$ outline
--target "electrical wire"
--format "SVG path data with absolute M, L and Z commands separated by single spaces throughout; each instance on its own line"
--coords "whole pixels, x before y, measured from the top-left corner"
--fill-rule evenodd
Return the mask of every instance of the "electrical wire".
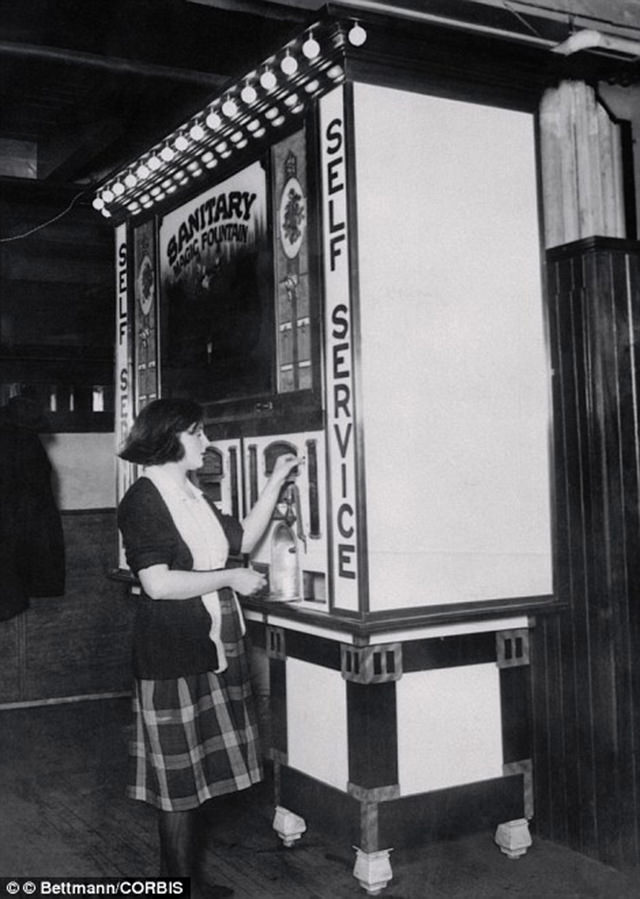
M 79 199 L 87 193 L 87 189 L 84 189 L 73 197 L 68 206 L 61 212 L 52 218 L 34 227 L 27 231 L 10 237 L 0 238 L 0 244 L 23 239 L 36 233 L 59 220 L 69 213 Z

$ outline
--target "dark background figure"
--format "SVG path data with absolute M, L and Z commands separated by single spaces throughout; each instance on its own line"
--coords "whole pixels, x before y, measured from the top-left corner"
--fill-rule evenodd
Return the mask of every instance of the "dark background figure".
M 0 593 L 0 620 L 8 620 L 27 609 L 30 597 L 59 596 L 65 592 L 65 550 L 62 524 L 52 485 L 52 467 L 39 435 L 48 430 L 48 422 L 38 402 L 29 396 L 15 396 L 0 411 L 0 568 L 3 578 Z

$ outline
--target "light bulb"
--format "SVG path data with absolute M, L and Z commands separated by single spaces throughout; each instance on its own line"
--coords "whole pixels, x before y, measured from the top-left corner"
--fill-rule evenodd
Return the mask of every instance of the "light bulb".
M 141 164 L 136 171 L 136 174 L 139 179 L 142 180 L 149 176 L 150 172 L 149 168 L 145 164 Z
M 205 135 L 204 130 L 200 124 L 196 123 L 191 127 L 190 132 L 191 137 L 194 141 L 198 141 L 202 139 Z
M 257 98 L 257 93 L 255 89 L 252 85 L 247 82 L 243 88 L 241 92 L 241 98 L 245 103 L 250 104 L 254 102 Z
M 105 204 L 106 203 L 111 203 L 114 198 L 114 196 L 111 190 L 107 189 L 102 193 L 102 198 Z
M 101 211 L 102 215 L 106 218 L 110 218 L 111 217 L 111 213 L 105 208 L 104 207 Z
M 271 69 L 265 69 L 265 70 L 260 77 L 260 82 L 262 86 L 265 90 L 271 90 L 277 85 L 277 80 L 275 75 Z
M 123 182 L 115 182 L 112 187 L 112 189 L 114 196 L 120 196 L 125 193 L 125 188 Z
M 175 146 L 178 151 L 182 151 L 186 150 L 189 145 L 188 140 L 181 134 L 175 141 Z
M 294 75 L 298 68 L 298 62 L 296 58 L 289 53 L 288 49 L 286 53 L 280 64 L 281 69 L 285 75 L 289 76 Z
M 175 152 L 171 147 L 167 145 L 161 150 L 160 155 L 162 159 L 166 162 L 172 161 L 175 156 Z
M 147 162 L 148 168 L 152 171 L 157 171 L 161 166 L 161 160 L 156 156 L 154 155 L 149 158 Z
M 208 127 L 212 130 L 216 130 L 221 126 L 222 122 L 221 118 L 216 112 L 212 110 L 206 117 L 206 123 Z
M 350 43 L 354 46 L 358 47 L 363 45 L 367 38 L 367 32 L 357 21 L 350 30 L 348 36 Z
M 137 184 L 138 180 L 133 173 L 128 173 L 124 180 L 126 186 L 130 188 L 134 187 Z
M 92 204 L 93 208 L 98 211 L 102 210 L 104 206 L 104 202 L 100 197 L 96 197 L 93 201 Z
M 229 96 L 222 106 L 222 111 L 226 116 L 230 118 L 234 117 L 237 113 L 237 106 L 234 100 Z
M 311 60 L 316 58 L 320 52 L 320 46 L 317 41 L 313 37 L 311 33 L 302 47 L 302 51 L 306 58 Z

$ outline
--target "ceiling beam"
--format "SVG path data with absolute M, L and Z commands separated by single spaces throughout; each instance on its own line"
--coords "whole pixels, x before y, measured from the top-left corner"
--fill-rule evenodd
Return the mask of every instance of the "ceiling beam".
M 72 134 L 60 134 L 53 138 L 48 138 L 38 143 L 38 158 L 37 167 L 39 180 L 73 181 L 79 166 L 84 165 L 97 154 L 101 152 L 121 138 L 125 125 L 121 119 L 113 117 L 74 129 Z
M 308 16 L 309 12 L 320 9 L 324 4 L 325 0 L 186 0 L 191 3 L 224 10 L 236 13 L 244 13 L 265 18 L 304 22 Z
M 228 74 L 213 73 L 147 63 L 139 61 L 98 55 L 79 51 L 10 41 L 0 40 L 0 55 L 50 62 L 102 70 L 115 74 L 164 79 L 174 82 L 185 82 L 219 88 L 228 78 Z

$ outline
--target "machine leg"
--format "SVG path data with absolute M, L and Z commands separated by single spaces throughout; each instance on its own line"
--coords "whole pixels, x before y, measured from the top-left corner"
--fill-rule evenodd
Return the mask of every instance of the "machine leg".
M 363 889 L 370 895 L 377 895 L 384 889 L 393 877 L 389 856 L 392 849 L 381 850 L 372 852 L 365 852 L 357 847 L 353 847 L 356 852 L 356 859 L 353 874 Z
M 272 826 L 282 841 L 285 847 L 289 848 L 295 844 L 306 830 L 307 826 L 303 818 L 281 806 L 276 806 L 273 822 Z
M 504 854 L 510 858 L 515 859 L 524 855 L 532 843 L 527 818 L 521 818 L 502 823 L 498 825 L 494 838 L 496 843 Z

